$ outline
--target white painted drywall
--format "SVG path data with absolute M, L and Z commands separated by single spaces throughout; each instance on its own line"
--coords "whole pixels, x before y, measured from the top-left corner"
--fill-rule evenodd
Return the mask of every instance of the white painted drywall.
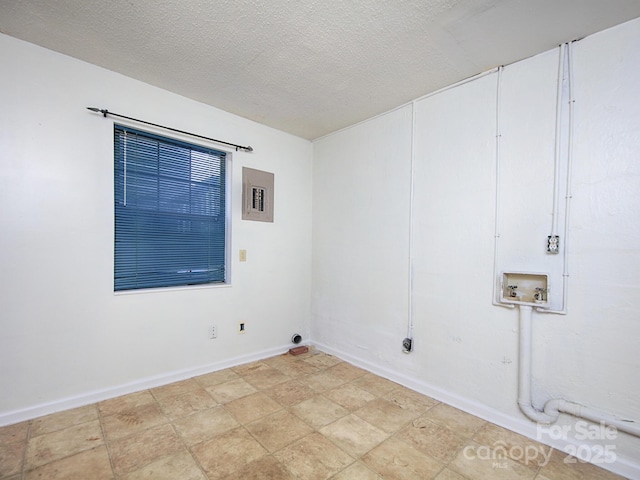
M 411 111 L 405 107 L 377 119 L 330 136 L 315 144 L 314 177 L 314 264 L 312 339 L 317 342 L 356 352 L 386 364 L 388 357 L 393 358 L 396 351 L 394 340 L 404 338 L 408 303 L 407 291 L 408 241 L 404 235 L 409 229 L 409 183 L 411 135 Z
M 516 407 L 517 365 L 517 314 L 491 305 L 496 75 L 489 75 L 321 139 L 313 144 L 296 138 L 61 55 L 0 35 L 0 105 L 2 189 L 0 352 L 0 416 L 11 418 L 88 399 L 277 350 L 298 329 L 329 351 L 525 434 L 536 430 Z M 640 419 L 637 300 L 640 293 L 640 170 L 640 100 L 636 92 L 640 79 L 640 20 L 586 38 L 575 45 L 576 128 L 571 235 L 569 315 L 534 317 L 534 402 L 557 395 L 623 416 Z M 88 104 L 253 146 L 254 154 L 233 153 L 233 287 L 118 296 L 112 294 L 112 187 L 111 122 L 86 111 Z M 557 285 L 557 261 L 541 253 L 550 221 L 550 169 L 553 146 L 556 50 L 507 67 L 504 72 L 501 269 L 551 269 Z M 276 173 L 276 216 L 274 225 L 239 221 L 240 175 L 242 165 Z M 415 351 L 409 356 L 400 352 L 409 313 L 409 211 L 413 113 L 415 117 L 414 280 Z M 616 444 L 619 462 L 638 474 L 638 441 L 621 435 Z M 212 318 L 219 326 L 218 341 L 208 340 L 205 335 Z M 234 333 L 238 320 L 247 320 L 248 334 Z M 240 248 L 247 249 L 248 263 L 236 261 Z M 313 237 L 308 215 L 313 201 Z M 308 193 L 313 174 L 313 197 Z
M 195 372 L 244 361 L 264 353 L 285 352 L 295 331 L 309 339 L 311 244 L 311 143 L 131 79 L 0 34 L 0 164 L 2 184 L 0 191 L 0 293 L 0 418 L 9 421 L 156 383 L 161 383 Z M 113 121 L 85 110 L 88 105 L 106 108 L 115 112 L 255 148 L 253 153 L 232 152 L 231 287 L 195 289 L 121 295 L 113 294 Z M 240 220 L 241 174 L 243 165 L 275 173 L 275 223 L 248 222 Z M 218 339 L 208 339 L 208 326 L 214 322 L 218 328 Z M 246 321 L 247 333 L 240 335 L 236 332 L 239 321 Z M 239 249 L 247 249 L 247 263 L 239 263 Z
M 531 436 L 537 431 L 517 407 L 517 311 L 492 306 L 497 72 L 437 94 L 314 142 L 314 185 L 312 338 L 323 348 L 467 410 Z M 640 20 L 633 21 L 574 43 L 576 113 L 572 211 L 570 222 L 568 315 L 534 315 L 533 382 L 535 405 L 540 406 L 555 395 L 640 422 L 640 354 L 636 344 L 640 334 L 637 303 L 640 298 L 640 61 Z M 501 216 L 499 269 L 550 273 L 553 307 L 561 308 L 562 258 L 544 253 L 551 225 L 556 86 L 558 49 L 505 67 L 502 92 Z M 409 177 L 412 111 L 415 107 L 413 246 L 415 351 L 409 355 L 401 353 L 408 315 Z M 614 443 L 618 461 L 602 466 L 631 475 L 640 475 L 640 440 L 620 433 Z M 576 419 L 563 415 L 560 423 L 574 427 Z

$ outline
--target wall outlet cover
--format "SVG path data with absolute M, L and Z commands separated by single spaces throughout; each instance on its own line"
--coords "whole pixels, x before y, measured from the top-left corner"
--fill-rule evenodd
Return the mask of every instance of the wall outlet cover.
M 558 254 L 559 252 L 559 236 L 555 235 L 551 235 L 553 236 L 548 236 L 548 239 L 547 252 L 553 254 Z

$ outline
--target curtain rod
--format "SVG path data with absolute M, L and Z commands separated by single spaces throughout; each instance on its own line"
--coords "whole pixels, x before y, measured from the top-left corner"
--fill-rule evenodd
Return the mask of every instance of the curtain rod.
M 89 110 L 98 113 L 102 113 L 105 118 L 109 115 L 126 119 L 145 124 L 161 128 L 175 132 L 188 135 L 195 137 L 230 146 L 235 147 L 236 151 L 240 150 L 244 150 L 251 153 L 254 149 L 250 146 L 243 146 L 223 141 L 208 137 L 177 129 L 157 124 L 134 118 L 108 111 L 107 109 L 102 109 L 95 107 L 85 107 Z

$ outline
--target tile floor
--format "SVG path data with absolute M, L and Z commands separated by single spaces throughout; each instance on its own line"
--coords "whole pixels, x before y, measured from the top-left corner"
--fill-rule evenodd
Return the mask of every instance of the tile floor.
M 117 480 L 252 480 L 323 480 L 426 479 L 447 480 L 504 479 L 569 480 L 622 478 L 587 463 L 565 463 L 566 455 L 363 370 L 324 353 L 313 350 L 297 358 L 286 354 L 6 427 L 0 428 L 0 480 L 64 479 Z

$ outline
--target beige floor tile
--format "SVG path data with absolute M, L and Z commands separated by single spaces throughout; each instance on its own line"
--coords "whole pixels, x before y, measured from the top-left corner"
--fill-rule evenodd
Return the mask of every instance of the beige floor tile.
M 111 441 L 120 438 L 142 431 L 155 426 L 167 423 L 168 420 L 157 403 L 145 404 L 101 418 L 107 440 Z
M 422 414 L 440 402 L 405 387 L 398 387 L 382 397 L 383 398 L 405 409 L 413 411 L 418 414 Z
M 107 451 L 103 445 L 95 448 L 78 453 L 72 456 L 51 462 L 26 472 L 25 476 L 25 480 L 79 480 L 83 479 L 100 480 L 110 480 L 114 478 L 111 468 Z
M 360 462 L 356 462 L 351 465 L 333 477 L 332 476 L 332 480 L 382 480 L 382 478 Z
M 445 480 L 516 479 L 548 480 L 611 480 L 623 478 L 555 451 L 547 464 L 548 447 L 509 431 L 311 348 L 309 353 L 299 356 L 284 354 L 232 368 L 221 370 L 150 390 L 146 390 L 5 427 L 0 427 L 0 479 L 5 480 L 63 479 L 160 480 L 329 480 L 430 479 Z M 545 449 L 530 463 L 534 448 Z
M 189 379 L 180 381 L 152 389 L 150 391 L 157 400 L 185 394 L 194 390 L 201 388 L 199 384 L 193 379 Z
M 287 411 L 282 410 L 273 414 L 246 425 L 247 430 L 266 448 L 271 452 L 274 452 L 313 432 L 313 429 L 293 414 Z
M 389 436 L 387 433 L 354 415 L 348 415 L 320 429 L 320 432 L 349 454 L 355 457 L 360 457 L 383 441 Z
M 2 427 L 0 427 L 0 444 L 13 443 L 13 442 L 26 441 L 30 422 L 26 421 L 15 424 Z
M 362 462 L 385 479 L 412 480 L 426 480 L 435 478 L 439 472 L 443 469 L 444 465 L 395 438 L 391 438 L 386 441 L 362 457 Z
M 34 419 L 31 424 L 30 436 L 33 437 L 83 423 L 98 420 L 98 412 L 95 404 L 86 406 L 57 413 Z
M 194 376 L 194 380 L 204 387 L 208 387 L 235 380 L 240 379 L 239 375 L 230 369 L 225 369 L 195 377 Z
M 297 480 L 326 480 L 352 463 L 354 459 L 319 433 L 314 433 L 275 453 L 274 457 L 286 466 Z
M 192 415 L 175 420 L 173 424 L 187 446 L 191 446 L 224 433 L 239 426 L 239 424 L 222 406 L 218 406 L 211 409 L 205 410 Z
M 249 423 L 282 409 L 280 405 L 262 392 L 258 392 L 235 400 L 224 405 L 225 409 L 231 413 L 241 424 Z
M 299 361 L 298 357 L 285 352 L 279 355 L 272 356 L 262 360 L 262 362 L 270 366 L 275 367 L 279 365 L 287 364 L 292 363 Z
M 257 361 L 232 367 L 232 370 L 238 374 L 238 375 L 242 376 L 253 373 L 258 372 L 263 369 L 270 368 L 267 364 L 261 360 Z
M 253 362 L 248 364 L 233 367 L 233 371 L 242 377 L 254 375 L 261 373 L 265 373 L 273 370 L 273 367 L 262 361 Z
M 377 397 L 369 392 L 358 387 L 351 383 L 348 383 L 325 392 L 323 395 L 342 406 L 350 411 L 354 411 L 364 406 L 369 402 L 376 399 Z
M 159 405 L 166 415 L 171 419 L 175 419 L 190 415 L 200 411 L 212 408 L 218 404 L 204 388 L 199 388 L 182 395 L 170 397 L 158 400 Z
M 412 446 L 418 450 L 434 458 L 442 463 L 449 463 L 467 443 L 468 439 L 455 433 L 454 431 L 425 419 L 420 417 L 409 424 L 399 431 L 396 437 Z
M 257 390 L 243 379 L 238 377 L 237 379 L 205 388 L 206 390 L 218 403 L 224 404 L 251 394 L 257 392 Z
M 456 472 L 447 468 L 444 469 L 444 470 L 439 473 L 435 480 L 469 480 L 464 477 Z
M 281 372 L 281 371 L 267 365 L 264 365 L 265 368 L 261 368 L 260 370 L 249 373 L 243 374 L 242 378 L 257 389 L 259 390 L 263 390 L 288 381 L 292 378 Z
M 363 407 L 354 412 L 354 414 L 390 434 L 395 433 L 419 415 L 413 411 L 404 409 L 395 404 L 383 399 L 377 399 L 368 403 Z
M 261 458 L 247 465 L 243 468 L 227 477 L 223 480 L 297 480 L 285 467 L 284 465 L 277 461 L 274 457 L 269 455 Z
M 532 480 L 536 474 L 536 470 L 525 466 L 508 458 L 505 458 L 500 451 L 489 449 L 475 442 L 471 441 L 459 452 L 456 457 L 448 466 L 448 468 L 471 480 Z
M 29 469 L 70 456 L 83 451 L 92 449 L 104 443 L 100 426 L 99 421 L 92 421 L 35 437 L 30 439 L 27 447 L 26 466 Z
M 307 385 L 315 391 L 321 393 L 337 387 L 347 382 L 329 374 L 324 371 L 320 371 L 322 372 L 310 375 L 300 378 L 300 381 Z
M 348 414 L 347 410 L 336 403 L 328 399 L 321 395 L 318 395 L 291 407 L 291 411 L 297 416 L 313 427 L 317 429 L 329 424 Z
M 554 450 L 548 463 L 540 468 L 539 473 L 541 477 L 543 476 L 551 480 L 617 480 L 625 478 L 592 464 L 583 462 L 561 451 Z
M 302 360 L 320 369 L 325 369 L 335 365 L 342 362 L 339 358 L 322 352 L 316 352 Z
M 172 455 L 166 456 L 128 474 L 118 478 L 121 480 L 208 480 L 192 456 L 188 452 L 184 451 Z
M 210 480 L 215 480 L 223 478 L 242 469 L 248 464 L 265 456 L 267 452 L 242 426 L 193 447 L 192 451 Z
M 381 397 L 389 393 L 399 387 L 400 385 L 391 381 L 370 373 L 368 373 L 363 376 L 353 381 L 354 385 L 369 392 L 377 397 Z
M 272 399 L 284 406 L 293 406 L 318 394 L 308 386 L 296 380 L 291 380 L 284 383 L 279 384 L 264 391 Z
M 132 409 L 132 408 L 155 403 L 155 399 L 147 389 L 143 391 L 134 393 L 118 397 L 104 401 L 98 403 L 98 408 L 102 416 L 106 416 Z
M 27 446 L 25 441 L 17 441 L 19 442 L 7 443 L 0 443 L 0 478 L 4 478 L 21 472 L 22 468 L 25 451 Z
M 449 428 L 457 434 L 470 439 L 486 422 L 479 418 L 448 405 L 444 404 L 438 404 L 430 409 L 425 413 L 424 418 L 432 422 Z
M 341 362 L 327 369 L 326 372 L 342 380 L 347 381 L 351 381 L 355 379 L 363 376 L 369 372 L 350 364 L 346 362 Z
M 490 423 L 487 423 L 477 431 L 473 438 L 476 443 L 496 449 L 499 449 L 505 452 L 507 457 L 529 467 L 536 469 L 547 462 L 553 449 L 536 441 L 523 436 Z
M 142 431 L 121 439 L 110 442 L 110 453 L 116 475 L 122 475 L 128 473 L 163 457 L 184 450 L 184 446 L 180 440 L 179 436 L 175 433 L 171 425 L 163 425 Z
M 304 361 L 299 360 L 285 363 L 273 364 L 271 365 L 286 375 L 293 377 L 298 377 L 317 373 L 321 370 L 319 368 Z

